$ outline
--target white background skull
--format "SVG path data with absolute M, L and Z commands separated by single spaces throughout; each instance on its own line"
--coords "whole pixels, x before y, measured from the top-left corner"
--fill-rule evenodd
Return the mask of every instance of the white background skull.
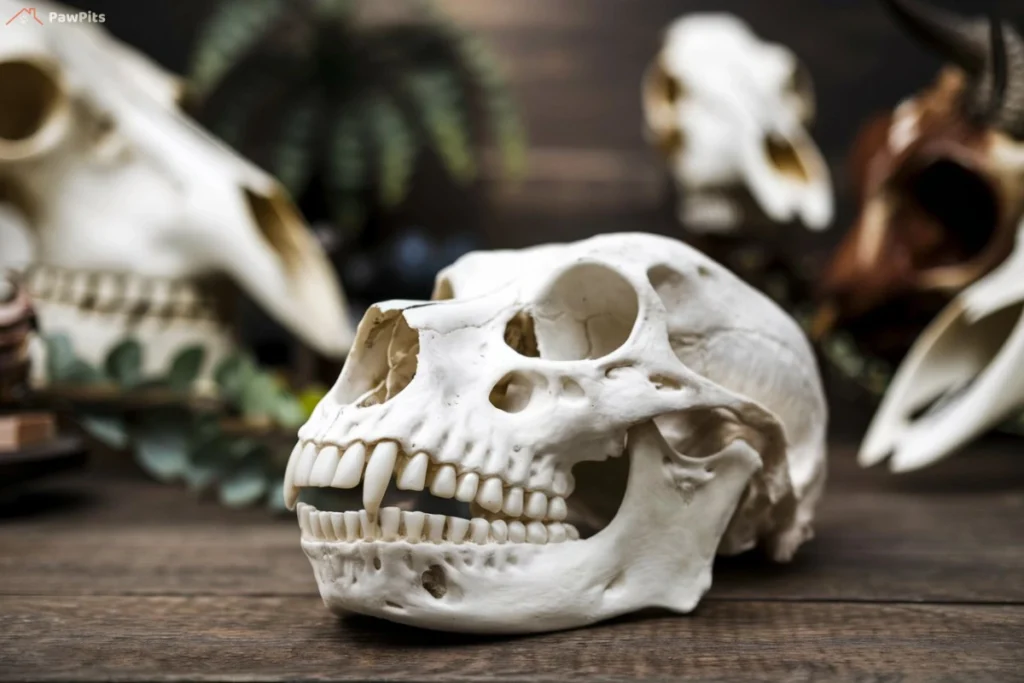
M 768 300 L 709 259 L 677 241 L 645 234 L 600 236 L 572 245 L 469 254 L 439 275 L 434 303 L 399 301 L 380 304 L 366 313 L 342 376 L 302 429 L 285 478 L 285 499 L 293 505 L 306 487 L 354 488 L 362 481 L 363 511 L 320 511 L 299 502 L 303 547 L 312 563 L 323 598 L 333 610 L 358 612 L 437 629 L 491 632 L 541 631 L 582 625 L 649 606 L 689 612 L 711 584 L 711 563 L 716 552 L 738 553 L 762 541 L 777 560 L 787 560 L 807 536 L 824 477 L 825 406 L 812 353 L 796 324 Z M 469 503 L 471 520 L 381 506 L 393 473 L 397 487 Z M 584 540 L 567 520 L 578 506 L 608 511 L 596 534 Z M 585 482 L 574 469 L 599 468 Z
M 810 76 L 788 47 L 760 41 L 743 21 L 729 14 L 695 14 L 682 17 L 668 27 L 662 48 L 644 76 L 643 102 L 648 138 L 662 151 L 682 194 L 679 220 L 693 230 L 732 229 L 744 218 L 729 191 L 744 185 L 765 214 L 775 222 L 802 221 L 809 229 L 827 229 L 833 217 L 833 199 L 829 169 L 807 130 L 814 117 L 815 102 Z

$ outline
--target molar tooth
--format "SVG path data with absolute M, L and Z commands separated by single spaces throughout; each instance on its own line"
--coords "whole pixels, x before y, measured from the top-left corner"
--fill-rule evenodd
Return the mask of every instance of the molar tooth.
M 366 540 L 374 540 L 376 533 L 376 524 L 371 521 L 367 511 L 361 509 L 358 513 L 361 532 L 361 537 Z
M 356 511 L 345 511 L 343 515 L 345 530 L 345 537 L 347 541 L 356 541 L 361 537 L 359 513 Z
M 386 441 L 378 444 L 374 449 L 367 463 L 364 477 L 363 490 L 363 503 L 370 519 L 375 519 L 393 472 L 399 451 L 398 444 L 392 441 Z
M 321 526 L 320 513 L 314 511 L 309 514 L 310 533 L 313 538 L 318 539 L 324 539 L 324 534 Z
M 510 542 L 515 543 L 521 543 L 525 542 L 527 533 L 526 527 L 522 522 L 516 521 L 508 522 L 508 537 Z
M 315 443 L 311 442 L 307 442 L 303 447 L 295 473 L 295 486 L 302 487 L 309 485 L 310 474 L 316 458 L 317 450 Z
M 513 487 L 506 492 L 502 508 L 502 511 L 510 517 L 517 517 L 521 515 L 523 511 L 523 503 L 524 493 L 522 489 L 518 487 Z
M 475 473 L 467 473 L 462 475 L 458 479 L 458 483 L 455 498 L 462 502 L 472 502 L 476 496 L 479 483 L 479 475 Z
M 449 541 L 457 544 L 462 543 L 470 529 L 470 521 L 459 517 L 448 517 L 448 532 L 447 536 Z
M 443 540 L 443 536 L 445 521 L 445 515 L 426 514 L 426 534 L 429 541 L 435 543 L 441 543 Z
M 285 502 L 288 509 L 294 509 L 299 496 L 299 489 L 296 485 L 294 480 L 296 468 L 301 455 L 303 443 L 298 441 L 293 449 L 288 461 L 284 478 L 283 489 Z
M 550 499 L 547 513 L 547 517 L 553 521 L 560 522 L 567 518 L 568 512 L 564 498 L 558 497 L 554 497 Z
M 564 524 L 568 540 L 574 541 L 580 539 L 580 534 L 576 527 L 570 524 Z
M 456 491 L 457 479 L 455 467 L 451 465 L 442 465 L 435 475 L 430 487 L 430 492 L 434 495 L 445 498 L 452 498 Z
M 329 486 L 335 474 L 336 469 L 339 462 L 340 455 L 337 446 L 327 446 L 321 450 L 311 471 L 309 485 L 319 487 L 325 487 Z
M 402 513 L 402 519 L 405 529 L 405 538 L 411 542 L 419 542 L 422 538 L 423 530 L 426 517 L 425 513 L 416 511 Z
M 495 542 L 502 544 L 508 540 L 508 531 L 509 533 L 508 524 L 503 520 L 496 520 L 491 523 L 491 536 Z
M 482 545 L 487 543 L 488 537 L 490 531 L 491 525 L 487 520 L 480 518 L 475 518 L 470 521 L 470 537 L 473 542 Z
M 532 492 L 527 501 L 525 511 L 527 516 L 534 519 L 542 519 L 546 515 L 548 507 L 548 501 L 545 494 L 538 492 Z
M 429 458 L 426 453 L 420 452 L 413 456 L 405 466 L 402 471 L 397 480 L 397 488 L 401 490 L 418 491 L 422 491 L 424 487 L 429 463 Z
M 492 477 L 485 480 L 482 485 L 477 496 L 477 501 L 481 507 L 491 512 L 497 512 L 502 509 L 503 499 L 503 486 L 501 480 L 496 477 Z
M 548 541 L 548 531 L 546 527 L 542 522 L 535 521 L 528 524 L 526 528 L 527 541 L 534 544 L 546 544 Z
M 343 513 L 339 512 L 332 512 L 330 516 L 331 525 L 335 536 L 339 541 L 343 541 L 347 540 L 347 535 Z
M 548 542 L 551 543 L 560 543 L 567 540 L 567 532 L 563 524 L 555 522 L 557 523 L 547 524 Z
M 330 485 L 335 488 L 350 489 L 358 485 L 361 478 L 365 461 L 366 450 L 365 445 L 360 442 L 355 442 L 342 455 L 333 480 Z
M 387 507 L 380 510 L 380 518 L 381 536 L 384 541 L 392 541 L 397 540 L 398 536 L 401 517 L 401 510 L 396 507 Z

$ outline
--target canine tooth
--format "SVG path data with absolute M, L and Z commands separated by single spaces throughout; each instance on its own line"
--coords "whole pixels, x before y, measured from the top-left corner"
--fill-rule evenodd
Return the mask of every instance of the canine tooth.
M 430 492 L 434 495 L 445 498 L 452 498 L 456 492 L 457 478 L 455 468 L 451 465 L 443 465 L 439 469 L 434 477 L 430 487 Z
M 317 453 L 317 446 L 312 442 L 307 442 L 303 447 L 298 464 L 295 471 L 295 485 L 301 487 L 308 486 L 311 471 L 315 461 Z
M 513 517 L 517 517 L 521 515 L 523 511 L 523 503 L 524 493 L 522 489 L 518 487 L 512 487 L 506 493 L 502 508 L 502 511 L 509 516 Z
M 559 522 L 567 518 L 568 512 L 565 500 L 561 497 L 551 497 L 548 507 L 547 516 L 551 520 Z
M 481 507 L 491 512 L 497 512 L 502 509 L 503 499 L 503 486 L 501 480 L 496 477 L 492 477 L 485 480 L 482 485 L 477 496 L 477 501 Z
M 527 541 L 534 544 L 546 544 L 548 541 L 548 531 L 546 527 L 542 522 L 535 521 L 527 524 L 526 531 Z
M 560 523 L 556 523 L 558 522 L 547 525 L 548 541 L 551 543 L 560 543 L 567 540 L 567 533 L 565 527 Z
M 398 444 L 392 441 L 386 441 L 378 444 L 374 449 L 367 463 L 364 476 L 363 491 L 363 504 L 370 518 L 375 519 L 393 472 L 399 451 Z
M 329 486 L 335 474 L 336 469 L 339 462 L 340 455 L 337 446 L 327 446 L 321 450 L 311 471 L 309 485 L 317 487 L 325 487 Z
M 317 539 L 322 539 L 324 536 L 320 520 L 320 513 L 316 512 L 311 512 L 309 516 L 310 534 Z
M 479 475 L 475 473 L 467 473 L 462 475 L 458 479 L 458 483 L 455 495 L 456 500 L 463 502 L 472 502 L 476 496 L 479 483 Z
M 576 527 L 570 524 L 564 524 L 568 540 L 579 540 L 580 536 L 579 532 Z
M 347 535 L 343 513 L 339 512 L 332 512 L 330 516 L 331 525 L 335 536 L 337 540 L 342 541 L 347 540 Z
M 526 527 L 522 522 L 516 521 L 508 522 L 508 537 L 510 542 L 515 543 L 521 543 L 525 542 L 527 533 Z
M 425 453 L 421 452 L 413 456 L 405 466 L 397 480 L 397 488 L 401 490 L 422 491 L 424 487 L 429 463 L 429 456 Z
M 496 520 L 491 523 L 491 537 L 498 543 L 505 543 L 508 539 L 508 531 L 509 533 L 508 524 L 503 520 Z
M 401 517 L 401 510 L 396 507 L 389 507 L 380 510 L 380 525 L 382 538 L 386 541 L 392 541 L 397 540 L 399 532 L 399 528 Z
M 360 442 L 356 442 L 349 447 L 341 457 L 334 477 L 331 483 L 331 487 L 347 489 L 352 488 L 358 485 L 361 478 L 365 461 L 366 450 L 365 445 Z
M 445 515 L 429 514 L 426 517 L 426 534 L 429 541 L 436 543 L 441 543 L 443 539 L 445 520 Z
M 482 545 L 487 542 L 491 526 L 487 520 L 480 518 L 475 518 L 470 521 L 470 537 L 473 542 Z
M 347 541 L 354 541 L 360 539 L 360 524 L 359 513 L 356 511 L 347 511 L 343 513 L 345 529 L 345 536 Z
M 290 509 L 294 509 L 299 496 L 299 489 L 295 484 L 294 478 L 297 465 L 301 455 L 303 445 L 301 441 L 298 441 L 293 449 L 288 461 L 284 478 L 283 489 L 286 506 Z
M 529 497 L 526 504 L 525 511 L 527 516 L 534 519 L 542 519 L 546 515 L 548 507 L 548 501 L 545 494 L 538 492 L 532 492 Z
M 421 540 L 426 516 L 423 512 L 414 511 L 412 512 L 402 512 L 402 519 L 405 529 L 405 536 L 407 540 L 414 542 Z
M 449 541 L 453 543 L 462 543 L 470 529 L 470 521 L 459 517 L 448 517 L 448 532 L 447 536 Z
M 361 532 L 361 537 L 366 540 L 373 540 L 376 535 L 376 526 L 375 521 L 371 522 L 368 512 L 365 510 L 360 510 L 358 513 Z

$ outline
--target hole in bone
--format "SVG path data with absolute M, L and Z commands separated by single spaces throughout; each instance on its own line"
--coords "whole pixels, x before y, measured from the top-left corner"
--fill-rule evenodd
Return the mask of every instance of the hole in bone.
M 623 446 L 623 454 L 600 461 L 585 461 L 575 464 L 572 469 L 575 485 L 573 495 L 566 500 L 568 512 L 566 522 L 576 527 L 582 540 L 594 535 L 606 527 L 617 513 L 624 499 L 629 473 L 629 458 L 625 456 Z
M 360 346 L 354 350 L 347 361 L 336 387 L 335 399 L 342 404 L 354 404 L 360 407 L 367 407 L 384 403 L 398 395 L 414 378 L 418 368 L 419 333 L 409 326 L 404 316 L 397 312 L 381 314 L 377 320 L 373 321 Z
M 676 391 L 682 389 L 683 385 L 676 379 L 663 375 L 652 375 L 649 379 L 658 391 Z
M 514 371 L 506 374 L 492 389 L 489 398 L 493 406 L 506 413 L 517 413 L 527 409 L 536 390 L 542 390 L 546 384 L 546 380 L 541 376 L 534 373 L 525 373 Z
M 773 167 L 782 174 L 803 182 L 809 181 L 810 177 L 808 172 L 801 161 L 796 150 L 790 142 L 780 137 L 773 135 L 769 135 L 764 140 L 765 151 Z
M 659 62 L 654 65 L 652 72 L 650 84 L 652 96 L 662 100 L 670 104 L 674 104 L 686 95 L 686 91 L 681 81 L 672 75 L 665 69 L 664 65 Z
M 302 268 L 304 261 L 305 226 L 295 207 L 283 193 L 277 192 L 268 197 L 244 187 L 244 197 L 251 216 L 258 231 L 282 261 L 289 272 L 298 273 Z M 313 277 L 313 273 L 301 273 L 305 277 Z
M 562 273 L 531 312 L 540 356 L 549 360 L 579 360 L 600 358 L 616 350 L 627 341 L 636 323 L 639 310 L 638 296 L 632 285 L 619 273 L 601 264 L 585 263 L 574 266 Z
M 375 570 L 380 570 L 382 565 L 381 560 L 379 556 L 375 556 L 372 563 Z
M 585 392 L 583 388 L 579 383 L 572 379 L 567 377 L 564 377 L 560 380 L 562 396 L 569 398 L 581 398 L 585 396 Z
M 711 277 L 712 273 L 708 267 L 700 264 L 697 268 L 697 272 L 700 277 L 704 278 Z
M 423 587 L 430 595 L 436 599 L 442 599 L 447 592 L 447 581 L 446 574 L 442 566 L 434 564 L 422 573 L 421 580 Z
M 504 336 L 504 341 L 508 346 L 521 355 L 528 357 L 539 357 L 538 343 L 536 337 L 534 320 L 526 311 L 520 311 L 513 316 L 506 325 Z
M 384 605 L 388 608 L 398 610 L 404 610 L 403 606 L 399 604 L 389 600 L 385 600 Z
M 11 141 L 21 141 L 29 138 L 41 130 L 56 110 L 62 96 L 59 84 L 47 70 L 27 61 L 10 61 L 0 64 L 0 138 Z
M 668 444 L 677 452 L 691 459 L 702 459 L 717 455 L 736 439 L 743 439 L 756 448 L 761 441 L 760 437 L 745 425 L 739 422 L 737 417 L 728 411 L 720 408 L 706 408 L 666 414 L 654 418 L 654 422 Z
M 453 287 L 449 279 L 445 277 L 442 277 L 437 280 L 432 294 L 431 299 L 437 301 L 450 300 L 455 298 Z

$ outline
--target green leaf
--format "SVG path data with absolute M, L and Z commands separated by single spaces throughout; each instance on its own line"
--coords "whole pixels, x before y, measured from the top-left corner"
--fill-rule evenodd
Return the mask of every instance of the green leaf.
M 111 448 L 119 450 L 126 447 L 129 440 L 127 428 L 123 418 L 116 416 L 94 414 L 96 415 L 80 415 L 77 419 L 80 426 L 88 433 L 99 441 Z
M 270 374 L 261 373 L 251 377 L 244 387 L 240 405 L 242 413 L 247 417 L 272 417 L 277 404 L 280 389 Z
M 432 70 L 413 73 L 407 77 L 406 86 L 434 148 L 454 179 L 459 182 L 469 182 L 475 176 L 476 168 L 470 144 L 468 124 L 457 79 L 453 72 L 444 70 Z
M 280 391 L 274 413 L 275 421 L 280 425 L 287 428 L 298 428 L 308 417 L 304 406 L 300 400 L 289 392 L 285 391 Z
M 385 97 L 376 97 L 370 106 L 370 123 L 379 154 L 378 165 L 378 190 L 381 202 L 386 207 L 393 207 L 405 198 L 415 159 L 416 142 L 397 106 Z
M 313 172 L 313 160 L 315 152 L 316 136 L 322 110 L 321 99 L 315 95 L 298 99 L 285 114 L 281 123 L 281 138 L 278 144 L 273 164 L 273 172 L 294 197 L 298 197 L 306 187 Z
M 197 492 L 207 489 L 223 477 L 231 468 L 234 463 L 230 453 L 231 439 L 220 433 L 208 436 L 195 445 L 189 455 L 189 461 L 183 476 L 188 487 L 192 490 Z
M 268 492 L 269 486 L 265 463 L 265 452 L 258 452 L 249 456 L 221 482 L 219 493 L 220 502 L 229 507 L 242 507 L 254 504 L 262 498 Z
M 225 399 L 232 403 L 239 403 L 242 399 L 246 386 L 257 371 L 255 364 L 248 355 L 240 353 L 225 359 L 219 364 L 214 373 L 214 377 Z
M 193 56 L 190 74 L 190 86 L 195 95 L 201 99 L 214 89 L 233 67 L 255 46 L 278 17 L 285 4 L 282 0 L 224 0 L 213 12 L 202 28 Z
M 184 475 L 189 465 L 189 439 L 192 425 L 188 411 L 172 408 L 152 410 L 145 414 L 137 427 L 132 430 L 136 458 L 142 468 L 149 474 L 160 481 L 167 482 L 175 481 Z
M 44 337 L 47 353 L 47 373 L 49 381 L 56 383 L 64 382 L 78 360 L 73 348 L 73 344 L 68 336 L 64 334 L 56 334 Z
M 188 391 L 199 375 L 205 358 L 205 349 L 201 346 L 197 345 L 185 348 L 174 357 L 167 380 L 171 389 L 183 392 Z
M 64 375 L 60 380 L 62 383 L 80 386 L 99 383 L 105 380 L 103 373 L 99 370 L 89 365 L 84 360 L 76 359 L 66 371 Z
M 106 374 L 124 388 L 134 388 L 142 381 L 142 348 L 138 341 L 133 339 L 126 339 L 114 347 L 108 354 L 105 364 Z

